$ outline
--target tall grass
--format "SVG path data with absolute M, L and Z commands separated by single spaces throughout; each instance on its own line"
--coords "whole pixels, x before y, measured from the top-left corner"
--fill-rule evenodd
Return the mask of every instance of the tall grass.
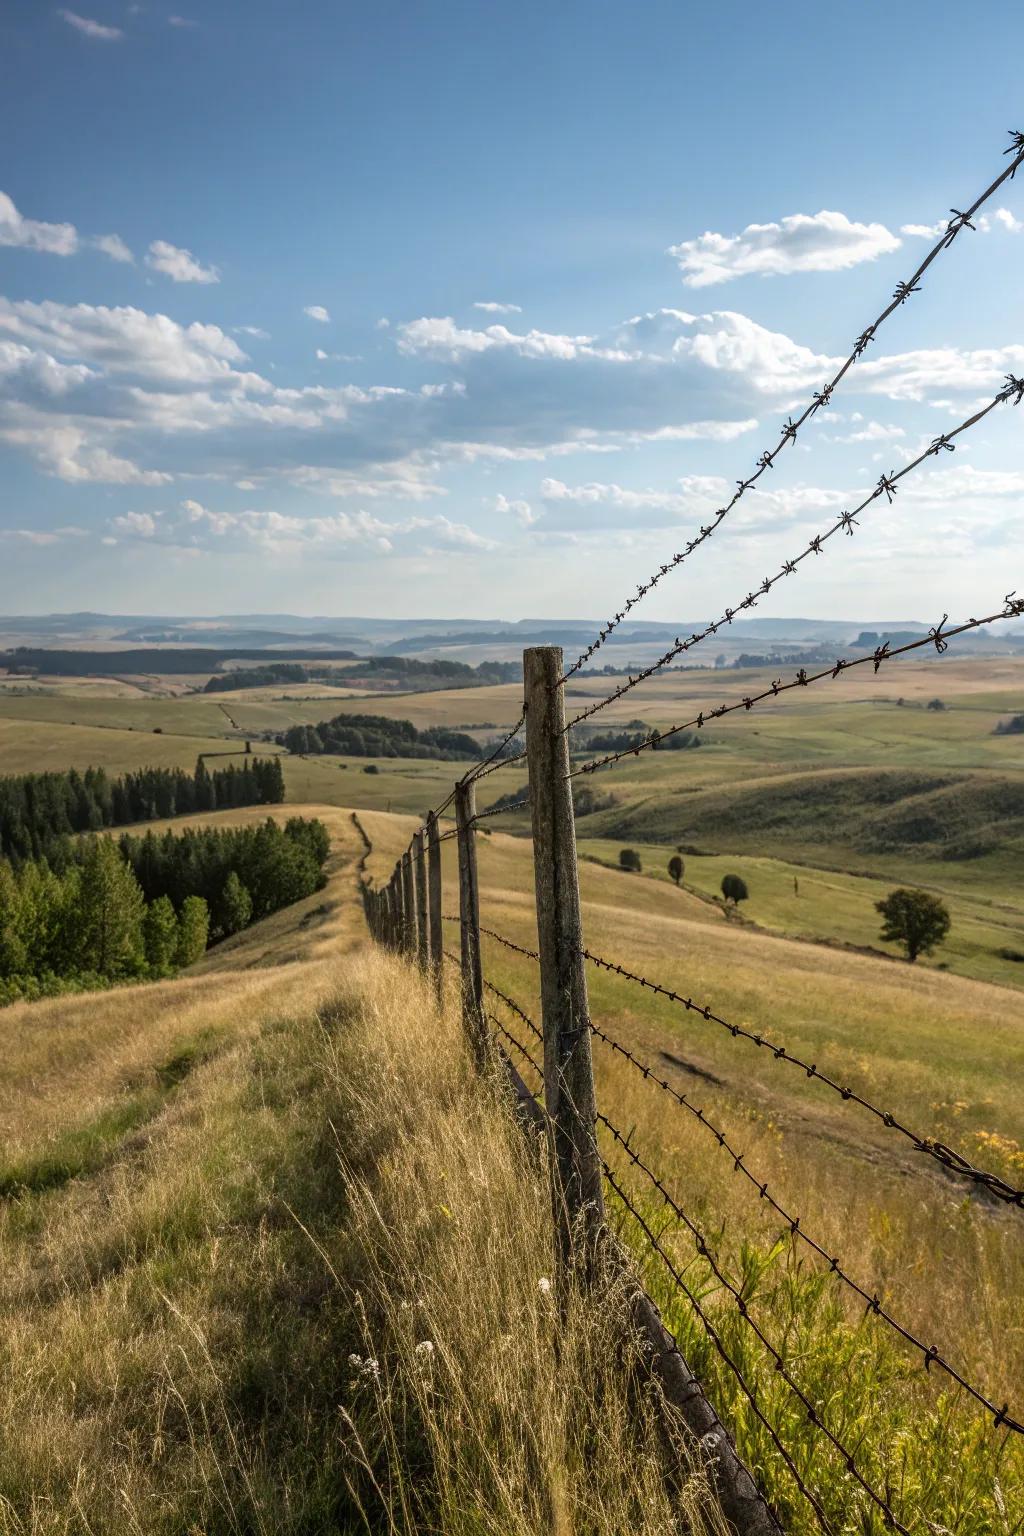
M 441 1536 L 601 1536 L 723 1530 L 696 1453 L 670 1501 L 652 1406 L 637 1387 L 615 1297 L 577 1299 L 561 1332 L 551 1310 L 549 1195 L 493 1085 L 472 1072 L 453 1018 L 440 1013 L 408 966 L 367 952 L 338 962 L 203 977 L 203 993 L 182 982 L 173 1045 L 165 987 L 136 989 L 129 1073 L 120 1078 L 125 1103 L 143 1108 L 115 1124 L 117 1039 L 104 1033 L 103 999 L 74 999 L 74 1049 L 63 1063 L 74 1075 L 74 1097 L 48 1083 L 47 1113 L 34 1142 L 28 1110 L 17 1116 L 18 1156 L 25 1167 L 55 1143 L 89 1150 L 58 1179 L 25 1180 L 0 1206 L 0 1528 L 4 1536 L 218 1533 L 437 1532 Z M 89 1006 L 104 1049 L 86 1050 Z

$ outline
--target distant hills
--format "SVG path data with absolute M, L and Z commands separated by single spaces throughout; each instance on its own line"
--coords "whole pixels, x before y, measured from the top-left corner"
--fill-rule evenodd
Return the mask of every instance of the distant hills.
M 271 654 L 280 661 L 343 652 L 374 656 L 420 656 L 469 662 L 515 660 L 526 645 L 560 644 L 568 651 L 580 650 L 591 641 L 602 623 L 596 619 L 568 618 L 514 621 L 276 614 L 215 615 L 199 617 L 176 615 L 109 615 L 85 611 L 65 614 L 0 616 L 0 647 L 114 653 L 149 649 L 216 652 L 218 657 L 252 660 Z M 929 625 L 913 620 L 888 621 L 813 619 L 798 617 L 737 619 L 695 650 L 691 659 L 695 665 L 733 665 L 742 654 L 767 654 L 781 659 L 812 648 L 867 651 L 884 642 L 898 646 L 928 633 Z M 594 659 L 593 666 L 646 665 L 680 637 L 705 628 L 707 617 L 693 615 L 673 622 L 627 621 L 620 624 Z M 1008 633 L 998 631 L 961 637 L 956 649 L 967 654 L 1024 653 L 1024 632 Z

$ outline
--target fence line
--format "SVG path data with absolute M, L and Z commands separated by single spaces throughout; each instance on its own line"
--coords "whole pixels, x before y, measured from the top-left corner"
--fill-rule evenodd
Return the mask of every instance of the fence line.
M 919 291 L 920 280 L 941 252 L 948 249 L 963 228 L 975 229 L 971 220 L 1002 185 L 1013 177 L 1024 160 L 1024 133 L 1010 130 L 1011 144 L 1003 153 L 1014 156 L 1010 163 L 964 212 L 951 209 L 953 215 L 939 239 L 907 281 L 898 283 L 891 300 L 874 322 L 859 335 L 850 354 L 831 381 L 813 395 L 812 400 L 795 422 L 790 418 L 784 423 L 777 447 L 758 456 L 754 475 L 737 482 L 737 489 L 728 503 L 717 510 L 712 523 L 700 529 L 699 534 L 639 586 L 623 607 L 600 630 L 597 636 L 561 676 L 562 685 L 584 666 L 645 595 L 711 536 L 750 487 L 756 483 L 788 444 L 795 443 L 799 431 L 816 412 L 830 403 L 832 394 L 875 337 L 882 324 L 915 293 Z
M 647 991 L 756 1047 L 870 1116 L 952 1176 L 1010 1207 L 1024 1208 L 1024 1193 L 949 1147 L 909 1128 L 901 1119 L 764 1034 L 727 1020 L 710 1007 L 589 950 L 583 934 L 571 780 L 658 746 L 669 737 L 858 666 L 881 664 L 926 646 L 943 653 L 952 638 L 1024 612 L 1024 600 L 1009 592 L 1000 611 L 948 628 L 948 614 L 925 636 L 898 647 L 885 645 L 809 674 L 802 666 L 790 682 L 777 678 L 763 691 L 704 712 L 630 747 L 572 766 L 570 731 L 750 607 L 839 532 L 852 534 L 859 513 L 884 495 L 890 505 L 904 476 L 945 450 L 1002 403 L 1024 401 L 1024 380 L 1011 375 L 992 400 L 949 432 L 941 434 L 900 470 L 881 477 L 871 493 L 724 615 L 566 722 L 564 687 L 648 590 L 710 535 L 810 417 L 820 410 L 884 323 L 918 288 L 923 273 L 971 222 L 978 208 L 1024 164 L 1024 134 L 1014 134 L 1003 174 L 964 212 L 955 210 L 941 239 L 872 325 L 860 335 L 848 360 L 796 421 L 786 421 L 781 440 L 687 549 L 659 569 L 567 670 L 559 647 L 535 647 L 524 652 L 525 703 L 517 721 L 428 815 L 386 881 L 376 886 L 367 875 L 370 841 L 358 817 L 352 817 L 363 844 L 357 870 L 372 937 L 418 963 L 443 997 L 445 963 L 457 970 L 463 1025 L 481 1070 L 498 1053 L 524 1116 L 545 1135 L 559 1293 L 594 1281 L 601 1266 L 617 1261 L 605 1204 L 606 1188 L 633 1222 L 677 1293 L 684 1298 L 824 1533 L 833 1531 L 820 1490 L 811 1488 L 712 1318 L 635 1199 L 600 1150 L 599 1129 L 687 1232 L 721 1288 L 818 1435 L 826 1440 L 859 1490 L 891 1528 L 907 1536 L 888 1486 L 882 1493 L 861 1473 L 854 1456 L 792 1374 L 785 1356 L 752 1315 L 743 1290 L 728 1276 L 704 1234 L 662 1178 L 596 1101 L 591 1053 L 595 1038 L 699 1121 L 789 1232 L 920 1359 L 928 1372 L 935 1365 L 990 1416 L 994 1430 L 1024 1435 L 1024 1424 L 967 1379 L 935 1345 L 926 1345 L 776 1198 L 722 1129 L 634 1051 L 601 1028 L 591 1017 L 586 974 L 590 965 Z M 667 1401 L 696 1433 L 713 1443 L 712 1474 L 724 1513 L 742 1536 L 780 1536 L 780 1529 L 654 1305 L 633 1276 L 630 1308 L 645 1340 L 648 1370 L 662 1383 Z M 476 842 L 478 825 L 490 816 L 530 809 L 538 940 L 536 950 L 481 924 Z M 484 973 L 483 940 L 538 965 L 542 1023 L 536 1024 L 511 994 Z M 514 800 L 476 811 L 476 785 L 491 773 L 526 759 L 529 790 Z M 443 912 L 442 849 L 456 839 L 459 913 Z M 535 1093 L 520 1078 L 506 1045 L 538 1076 Z M 459 925 L 459 954 L 443 947 L 443 924 Z M 439 819 L 455 805 L 455 826 L 442 831 Z M 530 1046 L 516 1037 L 516 1022 L 532 1037 Z M 514 1022 L 497 1016 L 491 998 Z

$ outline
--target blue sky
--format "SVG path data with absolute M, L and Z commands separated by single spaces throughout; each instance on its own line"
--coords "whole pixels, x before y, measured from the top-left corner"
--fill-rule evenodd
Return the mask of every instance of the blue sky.
M 109 0 L 7 0 L 0 21 L 6 87 L 0 99 L 0 585 L 4 611 L 295 612 L 479 617 L 604 616 L 708 519 L 930 247 L 929 230 L 971 199 L 1003 168 L 1008 129 L 1024 128 L 1024 10 L 1008 0 L 834 6 L 506 0 L 472 4 L 181 1 L 183 10 Z M 934 266 L 831 402 L 707 544 L 651 594 L 635 617 L 688 621 L 734 602 L 889 472 L 1024 369 L 1024 172 Z M 996 608 L 1008 586 L 1023 586 L 1024 411 L 1006 406 L 884 502 L 758 611 L 856 618 L 934 618 Z

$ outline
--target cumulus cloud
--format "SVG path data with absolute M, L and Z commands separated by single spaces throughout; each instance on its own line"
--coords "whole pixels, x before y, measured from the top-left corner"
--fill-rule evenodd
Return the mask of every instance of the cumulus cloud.
M 0 246 L 19 247 L 64 256 L 74 254 L 78 247 L 78 233 L 74 225 L 67 223 L 49 223 L 23 217 L 9 195 L 0 191 Z
M 122 238 L 116 234 L 94 236 L 90 244 L 116 262 L 126 264 L 134 263 L 134 255 Z
M 82 34 L 96 40 L 113 41 L 122 39 L 124 34 L 119 27 L 103 24 L 91 18 L 87 18 L 67 9 L 61 9 L 59 13 L 66 23 Z
M 509 303 L 504 303 L 496 301 L 474 301 L 473 308 L 483 312 L 495 314 L 522 314 L 521 306 Z
M 495 498 L 494 508 L 500 515 L 511 516 L 523 527 L 529 527 L 538 520 L 538 515 L 534 513 L 530 503 L 522 499 L 509 499 L 504 494 L 500 494 Z
M 320 305 L 310 305 L 304 307 L 303 313 L 308 317 L 320 323 L 326 324 L 330 322 L 330 315 L 327 309 Z
M 362 548 L 371 553 L 427 553 L 436 548 L 473 553 L 493 549 L 495 544 L 465 525 L 439 515 L 385 520 L 363 510 L 351 513 L 343 511 L 326 516 L 303 516 L 271 510 L 246 509 L 241 511 L 211 509 L 193 498 L 183 500 L 173 512 L 131 512 L 113 517 L 107 524 L 116 540 L 153 542 L 197 552 L 203 549 L 232 555 L 245 545 L 281 555 L 313 550 L 325 556 L 338 555 Z
M 214 284 L 220 281 L 220 270 L 214 266 L 204 267 L 189 250 L 177 247 L 167 241 L 157 240 L 150 244 L 145 263 L 152 269 L 171 278 L 176 283 Z
M 686 525 L 695 532 L 701 521 L 729 499 L 732 487 L 724 478 L 705 475 L 691 475 L 680 478 L 672 489 L 633 489 L 616 483 L 589 482 L 572 486 L 556 478 L 543 478 L 539 489 L 545 512 L 531 521 L 537 532 L 600 534 L 612 529 L 648 529 Z M 781 526 L 834 509 L 845 501 L 844 491 L 803 484 L 772 491 L 754 487 L 731 516 L 734 526 L 759 527 Z
M 794 214 L 772 223 L 748 225 L 740 234 L 731 236 L 710 232 L 668 248 L 670 254 L 676 258 L 686 286 L 698 288 L 751 275 L 768 276 L 807 272 L 829 272 L 842 270 L 897 250 L 902 241 L 882 224 L 853 222 L 840 212 L 823 210 L 814 215 Z
M 450 465 L 524 463 L 580 454 L 609 454 L 652 443 L 727 442 L 750 431 L 766 414 L 786 411 L 829 378 L 836 361 L 735 311 L 695 315 L 672 309 L 636 316 L 595 337 L 513 330 L 503 325 L 464 330 L 448 317 L 423 317 L 393 331 L 399 353 L 436 363 L 437 377 L 416 387 L 315 383 L 281 387 L 255 370 L 236 339 L 214 324 L 185 325 L 142 309 L 0 300 L 0 433 L 5 441 L 63 477 L 152 484 L 169 473 L 289 485 L 348 500 L 425 500 L 445 493 L 440 477 Z M 847 382 L 852 395 L 966 403 L 996 389 L 1007 372 L 1024 373 L 1024 345 L 984 350 L 933 349 L 863 360 Z M 432 535 L 443 548 L 452 536 L 437 525 Z

